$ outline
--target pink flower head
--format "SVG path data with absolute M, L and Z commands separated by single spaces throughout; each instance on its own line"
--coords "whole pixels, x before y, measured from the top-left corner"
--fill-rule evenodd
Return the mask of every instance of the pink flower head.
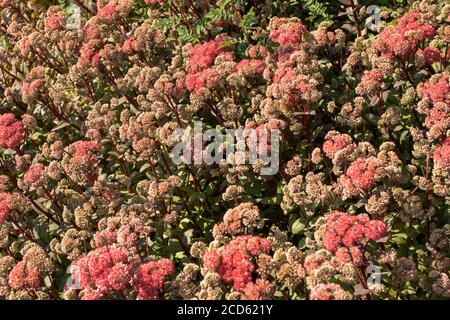
M 194 93 L 198 93 L 204 88 L 211 88 L 215 86 L 219 81 L 219 73 L 213 68 L 209 68 L 203 71 L 187 75 L 186 80 L 186 87 L 189 91 L 193 91 Z
M 236 66 L 236 71 L 246 76 L 251 76 L 262 75 L 265 66 L 263 61 L 259 59 L 244 59 L 239 62 Z
M 228 233 L 228 234 L 232 235 L 236 235 L 240 233 L 244 233 L 246 227 L 248 227 L 251 231 L 254 226 L 260 226 L 261 220 L 260 215 L 259 208 L 251 203 L 240 203 L 237 207 L 227 210 L 223 218 L 223 225 Z
M 326 249 L 331 252 L 337 252 L 340 246 L 342 245 L 348 248 L 352 248 L 360 244 L 361 241 L 365 238 L 369 240 L 377 240 L 386 235 L 386 225 L 381 220 L 370 220 L 365 216 L 360 215 L 356 216 L 350 216 L 345 213 L 339 212 L 335 212 L 329 216 L 326 223 L 326 231 L 323 238 L 323 243 Z M 345 259 L 342 255 L 342 251 L 339 252 L 340 258 Z M 356 255 L 356 252 L 352 252 L 352 255 Z
M 100 40 L 94 39 L 92 39 L 85 43 L 80 50 L 80 56 L 77 62 L 77 65 L 82 68 L 95 67 L 99 67 L 100 65 L 100 57 L 99 53 L 100 45 L 101 44 Z
M 112 290 L 118 290 L 126 285 L 128 277 L 124 270 L 127 269 L 124 265 L 128 265 L 133 262 L 124 251 L 117 249 L 104 246 L 90 252 L 85 256 L 76 261 L 74 264 L 80 268 L 80 284 L 83 289 L 95 290 L 102 294 Z
M 0 0 L 0 8 L 5 8 L 9 6 L 14 1 L 12 0 Z
M 362 264 L 363 262 L 363 255 L 361 251 L 358 247 L 354 246 L 349 248 L 343 247 L 339 247 L 336 252 L 335 255 L 335 260 L 338 266 L 341 267 L 349 263 L 358 266 Z
M 309 255 L 305 258 L 304 265 L 307 275 L 311 275 L 315 272 L 314 271 L 321 267 L 322 265 L 328 261 L 328 259 L 326 255 L 319 251 Z
M 332 32 L 327 32 L 326 29 L 320 29 L 315 32 L 314 36 L 319 46 L 323 47 L 324 46 L 329 45 L 333 45 L 335 41 L 335 34 Z
M 77 141 L 68 147 L 68 152 L 72 154 L 74 158 L 81 158 L 86 161 L 90 161 L 95 160 L 95 156 L 94 153 L 98 148 L 99 150 L 100 145 L 98 142 L 94 141 Z
M 205 253 L 203 257 L 204 266 L 208 269 L 218 272 L 222 279 L 226 282 L 232 282 L 234 289 L 242 293 L 248 283 L 252 282 L 252 274 L 256 267 L 252 260 L 260 254 L 263 253 L 268 253 L 271 249 L 270 243 L 265 239 L 256 236 L 252 236 L 240 236 L 233 240 L 228 244 L 217 250 L 210 250 Z
M 258 279 L 254 282 L 248 282 L 243 291 L 243 295 L 241 299 L 244 300 L 265 300 L 272 299 L 275 287 L 272 283 L 265 279 Z
M 101 38 L 101 31 L 98 25 L 91 23 L 87 23 L 84 27 L 83 29 L 84 35 L 88 41 Z
M 270 143 L 272 134 L 277 134 L 278 126 L 272 121 L 271 123 L 261 124 L 255 128 L 253 123 L 248 123 L 244 129 L 244 134 L 248 135 L 247 143 L 249 150 L 255 150 L 260 155 L 268 154 L 271 149 Z M 270 125 L 275 125 L 271 129 Z M 282 129 L 282 126 L 278 127 Z
M 224 39 L 216 39 L 202 44 L 198 44 L 193 46 L 190 51 L 189 58 L 189 68 L 188 72 L 193 73 L 198 72 L 207 68 L 211 66 L 217 57 L 225 51 L 225 50 L 222 46 Z
M 110 272 L 107 277 L 108 277 L 107 281 L 112 288 L 118 291 L 123 291 L 127 286 L 130 282 L 131 278 L 131 266 L 127 264 L 123 263 L 119 263 L 115 265 L 111 268 Z
M 430 65 L 440 60 L 441 56 L 440 54 L 440 50 L 436 48 L 432 47 L 427 47 L 423 50 L 423 54 L 425 59 L 425 63 L 429 65 Z
M 63 30 L 64 28 L 64 21 L 65 17 L 64 13 L 60 10 L 59 6 L 52 6 L 47 9 L 47 12 L 46 17 L 44 23 L 46 32 L 47 31 L 52 31 Z
M 450 75 L 447 71 L 442 73 L 433 75 L 431 78 L 424 83 L 420 83 L 417 87 L 417 91 L 420 97 L 424 99 L 430 100 L 431 102 L 435 104 L 439 102 L 443 102 L 449 104 L 450 104 Z
M 325 141 L 323 144 L 323 150 L 326 155 L 331 159 L 333 159 L 335 154 L 339 151 L 343 149 L 352 144 L 352 139 L 349 135 L 345 134 L 341 134 L 336 131 L 330 131 L 325 137 Z
M 12 113 L 8 113 L 6 114 L 0 115 L 0 147 L 5 148 L 15 148 L 22 143 L 25 136 L 25 132 L 24 127 L 21 121 L 18 121 Z
M 386 235 L 386 225 L 383 221 L 377 220 L 371 220 L 364 225 L 364 234 L 367 239 L 372 240 L 376 240 L 380 239 Z
M 41 281 L 41 277 L 38 271 L 33 268 L 27 267 L 26 262 L 23 260 L 18 263 L 14 267 L 9 274 L 8 281 L 10 287 L 14 289 L 33 288 L 39 288 Z
M 27 171 L 24 176 L 24 183 L 30 186 L 34 186 L 35 187 L 41 185 L 45 178 L 45 170 L 43 165 L 41 164 L 37 164 L 30 166 L 30 167 Z
M 364 226 L 359 224 L 355 224 L 346 230 L 346 232 L 343 238 L 342 239 L 342 244 L 347 247 L 349 248 L 354 246 L 360 243 L 364 236 Z
M 373 42 L 373 46 L 385 56 L 392 59 L 395 56 L 405 59 L 414 54 L 419 43 L 426 39 L 432 39 L 435 34 L 435 28 L 430 24 L 425 24 L 421 21 L 422 17 L 422 14 L 414 11 L 408 13 L 401 17 L 396 25 L 385 28 L 380 34 L 377 40 Z
M 94 234 L 94 240 L 96 247 L 100 247 L 110 245 L 116 242 L 117 240 L 117 233 L 113 231 L 105 230 L 101 230 L 103 231 L 99 231 Z
M 217 250 L 208 250 L 203 256 L 203 263 L 206 268 L 211 270 L 215 270 L 219 267 L 221 258 Z
M 434 152 L 433 158 L 435 163 L 442 166 L 450 168 L 450 138 L 448 137 L 447 137 L 440 146 L 437 147 Z
M 112 22 L 116 19 L 118 15 L 118 11 L 117 6 L 113 3 L 109 3 L 104 6 L 100 8 L 99 8 L 97 16 L 99 17 L 106 22 Z
M 22 57 L 27 57 L 29 54 L 31 50 L 30 40 L 29 36 L 24 36 L 18 41 L 16 45 Z
M 358 85 L 356 89 L 356 92 L 361 95 L 367 94 L 371 94 L 372 95 L 376 94 L 380 91 L 383 81 L 383 73 L 378 69 L 373 69 L 369 71 L 366 71 L 364 75 L 362 76 L 361 81 Z
M 44 91 L 44 87 L 45 83 L 43 79 L 35 79 L 28 82 L 24 82 L 21 89 L 22 98 L 24 102 L 31 104 L 36 101 L 40 94 Z
M 136 40 L 132 38 L 129 38 L 125 40 L 123 46 L 123 52 L 127 54 L 131 54 L 134 52 L 138 51 L 138 47 L 137 42 Z
M 3 224 L 9 217 L 9 215 L 12 209 L 11 196 L 10 194 L 2 192 L 1 194 L 0 192 L 0 224 Z
M 305 26 L 299 22 L 291 21 L 287 18 L 275 18 L 270 24 L 270 39 L 278 43 L 283 46 L 292 45 L 298 45 L 302 43 L 302 37 L 307 31 Z
M 282 84 L 291 82 L 295 77 L 294 69 L 290 67 L 286 67 L 282 66 L 276 70 L 274 75 L 273 78 L 273 83 L 278 84 Z
M 95 141 L 77 141 L 67 147 L 66 152 L 70 157 L 67 162 L 69 169 L 77 173 L 77 179 L 83 177 L 91 184 L 93 184 L 96 178 L 97 172 L 97 161 L 95 153 L 100 147 L 99 143 Z
M 138 299 L 143 300 L 149 300 L 158 299 L 162 290 L 163 290 L 166 278 L 175 272 L 174 266 L 171 260 L 165 258 L 158 261 L 151 261 L 147 263 L 140 265 L 136 272 L 135 280 L 133 284 L 134 289 L 138 292 Z
M 357 195 L 361 191 L 368 192 L 375 183 L 375 173 L 377 168 L 381 165 L 381 161 L 373 157 L 368 158 L 359 158 L 350 164 L 344 176 L 339 177 L 339 182 L 343 187 L 345 192 L 346 192 L 350 195 Z
M 425 126 L 431 129 L 433 126 L 437 126 L 442 125 L 443 127 L 447 127 L 450 122 L 450 119 L 448 115 L 450 112 L 450 105 L 446 103 L 440 102 L 436 102 L 433 107 L 429 112 L 424 122 Z

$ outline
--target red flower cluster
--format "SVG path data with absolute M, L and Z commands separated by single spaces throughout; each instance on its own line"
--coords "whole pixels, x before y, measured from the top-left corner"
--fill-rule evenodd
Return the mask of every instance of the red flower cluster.
M 24 176 L 24 183 L 31 186 L 36 186 L 40 185 L 45 177 L 45 170 L 43 165 L 41 164 L 37 164 L 30 166 L 30 167 L 27 171 Z
M 131 263 L 127 254 L 121 250 L 104 246 L 92 251 L 87 255 L 75 262 L 74 265 L 79 267 L 80 271 L 80 284 L 83 290 L 96 291 L 100 296 L 112 290 L 123 290 L 125 286 L 131 281 L 130 267 Z
M 144 300 L 151 299 L 158 299 L 164 287 L 165 278 L 175 272 L 173 263 L 168 258 L 141 264 L 140 258 L 136 256 L 131 256 L 121 249 L 104 246 L 92 251 L 87 255 L 75 262 L 74 265 L 80 267 L 80 284 L 83 291 L 83 299 L 88 300 L 99 299 L 107 297 L 112 293 L 121 293 L 128 288 L 135 290 L 138 299 Z
M 0 192 L 0 224 L 3 224 L 8 218 L 11 211 L 11 195 L 7 193 L 2 192 L 1 194 Z
M 419 54 L 419 51 L 421 51 L 420 53 L 423 54 L 425 61 L 426 64 L 430 65 L 440 60 L 441 56 L 440 50 L 436 48 L 432 47 L 426 47 L 425 49 L 421 50 L 419 50 L 418 53 Z
M 201 44 L 194 45 L 190 50 L 189 55 L 189 66 L 186 78 L 186 86 L 188 90 L 198 93 L 200 89 L 213 87 L 219 81 L 219 72 L 214 68 L 212 66 L 216 58 L 221 55 L 225 54 L 227 59 L 232 60 L 232 55 L 225 52 L 225 48 L 221 47 L 226 39 L 219 37 L 217 39 Z
M 301 76 L 296 74 L 295 70 L 291 67 L 281 65 L 275 72 L 273 79 L 273 83 L 279 85 L 280 89 L 290 106 L 294 107 L 300 103 L 301 99 L 308 101 L 312 101 L 317 94 L 317 90 L 315 85 L 306 82 L 306 80 Z
M 236 66 L 237 73 L 238 72 L 244 74 L 248 76 L 252 75 L 253 76 L 260 75 L 263 73 L 265 66 L 264 61 L 263 61 L 259 59 L 244 59 L 239 62 Z
M 298 45 L 302 43 L 302 35 L 308 31 L 305 26 L 299 22 L 292 21 L 288 18 L 278 18 L 271 21 L 270 32 L 270 39 L 278 43 L 283 46 L 290 45 Z
M 450 138 L 448 137 L 447 137 L 442 144 L 435 149 L 433 157 L 435 163 L 445 167 L 449 167 L 450 169 Z
M 445 128 L 449 126 L 450 122 L 449 116 L 448 115 L 450 112 L 450 105 L 442 102 L 437 102 L 434 106 L 429 112 L 424 122 L 425 126 L 431 129 L 432 127 L 436 126 L 440 126 L 445 129 Z
M 145 300 L 151 300 L 160 298 L 161 291 L 164 289 L 164 285 L 166 277 L 174 273 L 175 269 L 173 264 L 171 260 L 165 258 L 158 261 L 153 261 L 140 265 L 136 272 L 135 280 L 132 285 L 137 292 L 138 299 Z
M 116 16 L 118 11 L 116 5 L 112 3 L 109 3 L 104 6 L 98 9 L 98 16 L 109 20 L 113 20 Z
M 30 288 L 39 288 L 41 281 L 41 277 L 38 271 L 31 267 L 27 266 L 26 261 L 23 260 L 15 265 L 9 274 L 8 282 L 10 286 L 15 289 Z
M 341 150 L 352 144 L 352 139 L 349 135 L 345 134 L 341 134 L 336 131 L 330 131 L 325 137 L 325 141 L 323 144 L 323 148 L 322 148 L 325 154 L 331 159 L 333 159 L 336 153 Z
M 258 279 L 254 282 L 256 283 L 251 282 L 247 284 L 244 290 L 243 295 L 241 298 L 243 300 L 268 300 L 272 298 L 273 292 L 275 288 L 274 285 L 267 280 L 265 279 Z
M 350 263 L 357 266 L 362 264 L 364 260 L 363 253 L 358 247 L 354 246 L 349 248 L 343 247 L 338 248 L 335 254 L 335 260 L 339 267 L 341 267 L 349 263 Z
M 95 156 L 93 152 L 93 151 L 97 149 L 101 146 L 98 142 L 94 141 L 77 141 L 69 146 L 68 148 L 68 152 L 73 156 L 73 158 L 77 159 L 79 158 L 84 160 L 85 161 L 93 161 L 95 160 Z
M 435 34 L 435 28 L 430 24 L 422 24 L 421 19 L 422 15 L 417 12 L 409 12 L 400 18 L 398 23 L 394 26 L 386 28 L 381 32 L 377 40 L 373 42 L 373 46 L 385 56 L 391 58 L 397 56 L 403 59 L 406 59 L 413 55 L 417 49 L 418 44 L 427 39 L 432 39 Z
M 44 19 L 45 29 L 46 31 L 50 31 L 63 30 L 64 28 L 64 21 L 65 17 L 64 13 L 60 10 L 59 6 L 53 6 L 48 9 L 45 20 Z
M 80 51 L 80 56 L 77 63 L 78 67 L 82 68 L 95 67 L 97 67 L 96 68 L 100 66 L 100 55 L 99 51 L 100 41 L 96 39 L 92 39 L 85 43 L 82 47 Z
M 83 33 L 86 40 L 99 39 L 101 38 L 101 31 L 99 27 L 96 24 L 92 23 L 88 23 L 84 26 L 83 31 Z
M 383 73 L 378 69 L 373 69 L 369 71 L 368 71 L 362 76 L 361 81 L 356 89 L 356 92 L 361 95 L 368 94 L 375 94 L 379 92 L 381 88 L 381 86 L 383 82 Z
M 0 115 L 0 147 L 5 148 L 14 148 L 21 144 L 22 140 L 24 139 L 25 135 L 24 127 L 21 121 L 18 121 L 12 113 L 8 113 L 6 114 Z
M 343 212 L 336 211 L 328 217 L 326 224 L 326 232 L 323 238 L 323 242 L 326 249 L 331 252 L 336 252 L 341 245 L 350 248 L 359 245 L 361 241 L 365 238 L 369 240 L 377 240 L 386 235 L 386 226 L 384 222 L 379 220 L 370 220 L 364 215 L 350 216 Z
M 437 74 L 431 77 L 429 80 L 424 83 L 420 83 L 417 88 L 417 91 L 420 96 L 425 99 L 431 100 L 431 102 L 435 104 L 439 102 L 443 102 L 449 104 L 450 104 L 450 74 L 447 72 L 442 72 L 444 73 Z
M 67 154 L 70 155 L 67 166 L 67 170 L 69 174 L 71 173 L 80 175 L 77 180 L 82 176 L 89 182 L 92 184 L 95 180 L 96 173 L 97 167 L 97 161 L 94 152 L 96 150 L 100 147 L 100 144 L 94 141 L 77 141 L 67 147 Z
M 309 255 L 305 258 L 304 265 L 306 272 L 308 275 L 312 275 L 314 272 L 316 270 L 324 264 L 328 262 L 329 258 L 324 254 L 327 252 L 319 251 Z
M 216 85 L 219 79 L 219 75 L 217 71 L 213 68 L 208 68 L 206 70 L 191 74 L 188 74 L 186 78 L 186 86 L 188 90 L 198 93 L 202 88 L 208 88 L 212 87 Z
M 368 192 L 375 183 L 375 173 L 376 169 L 380 166 L 381 162 L 380 160 L 374 157 L 367 158 L 359 158 L 350 164 L 345 174 L 339 178 L 339 182 L 342 186 L 347 194 L 351 196 L 357 195 L 361 191 Z
M 335 34 L 334 32 L 326 31 L 326 29 L 319 29 L 314 33 L 315 41 L 316 39 L 318 45 L 322 47 L 328 45 L 332 46 L 335 42 L 336 39 Z
M 204 266 L 208 269 L 218 272 L 223 280 L 226 282 L 233 282 L 234 289 L 243 293 L 247 285 L 253 281 L 252 274 L 256 269 L 255 263 L 253 261 L 260 253 L 268 253 L 271 249 L 271 245 L 266 239 L 256 236 L 252 236 L 240 236 L 233 240 L 228 244 L 222 248 L 209 250 L 204 254 L 203 259 Z
M 224 53 L 224 48 L 221 47 L 224 41 L 223 39 L 216 39 L 205 43 L 201 44 L 194 45 L 191 49 L 189 55 L 189 73 L 195 73 L 203 70 L 209 67 L 213 64 L 215 60 L 220 54 Z
M 292 67 L 281 66 L 280 68 L 277 68 L 273 77 L 273 83 L 278 84 L 287 84 L 292 81 L 295 77 L 294 70 Z

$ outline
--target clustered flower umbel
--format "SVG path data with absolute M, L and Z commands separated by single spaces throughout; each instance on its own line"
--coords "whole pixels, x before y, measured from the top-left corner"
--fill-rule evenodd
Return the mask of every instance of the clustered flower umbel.
M 298 8 L 279 0 L 270 5 L 255 4 L 255 21 L 268 21 L 267 26 L 244 27 L 247 7 L 224 3 L 231 17 L 210 24 L 207 13 L 222 4 L 184 4 L 162 1 L 101 0 L 83 11 L 79 29 L 69 25 L 69 17 L 60 6 L 43 7 L 32 1 L 0 0 L 0 34 L 6 45 L 0 47 L 0 295 L 0 299 L 312 299 L 429 299 L 450 297 L 448 200 L 450 196 L 450 25 L 450 6 L 431 0 L 416 1 L 405 11 L 383 10 L 383 19 L 390 22 L 374 35 L 355 19 L 306 24 L 295 16 Z M 201 119 L 205 128 L 245 128 L 268 134 L 280 130 L 280 170 L 275 176 L 259 176 L 264 163 L 238 164 L 223 161 L 219 164 L 174 164 L 168 155 L 177 142 L 172 133 L 193 123 Z M 366 268 L 374 264 L 382 270 L 382 282 L 368 287 Z M 71 280 L 81 286 L 61 286 L 72 269 Z M 253 146 L 258 139 L 251 135 L 245 143 Z M 258 151 L 272 151 L 270 145 Z M 352 7 L 342 4 L 343 11 Z

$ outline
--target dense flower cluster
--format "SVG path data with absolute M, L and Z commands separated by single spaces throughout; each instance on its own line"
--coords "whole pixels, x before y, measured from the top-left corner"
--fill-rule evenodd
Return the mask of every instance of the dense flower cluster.
M 7 113 L 0 115 L 0 146 L 3 148 L 15 148 L 21 143 L 24 138 L 24 128 L 22 122 L 17 120 L 13 113 Z
M 239 236 L 228 244 L 222 248 L 217 250 L 213 249 L 206 252 L 203 257 L 203 262 L 206 268 L 213 271 L 217 271 L 221 277 L 226 282 L 232 282 L 234 289 L 241 292 L 245 290 L 247 285 L 252 282 L 252 273 L 257 270 L 252 260 L 257 258 L 261 253 L 267 253 L 270 251 L 271 247 L 270 243 L 265 239 L 254 236 Z
M 350 216 L 342 212 L 336 212 L 327 217 L 326 232 L 323 237 L 323 241 L 325 248 L 331 252 L 336 252 L 341 244 L 346 247 L 349 248 L 359 245 L 364 238 L 371 240 L 377 240 L 386 235 L 386 226 L 383 221 L 375 220 L 370 220 L 366 217 L 361 215 L 355 216 Z
M 380 11 L 381 22 L 372 28 L 364 22 L 369 9 L 355 1 L 331 1 L 329 6 L 302 5 L 313 1 L 171 1 L 93 0 L 75 1 L 81 6 L 79 18 L 64 1 L 0 0 L 0 295 L 0 299 L 199 299 L 307 299 L 311 300 L 378 299 L 450 299 L 450 226 L 448 218 L 450 193 L 450 5 L 437 0 L 398 1 Z M 219 141 L 214 163 L 203 161 L 208 150 L 196 152 L 194 130 L 182 164 L 171 157 L 179 141 L 174 133 L 201 121 L 203 130 L 243 129 L 244 141 Z M 220 155 L 218 151 L 231 149 L 240 143 L 263 154 L 277 156 L 277 171 L 264 176 L 265 160 L 235 161 L 241 154 Z M 370 269 L 377 267 L 382 274 L 379 283 L 371 283 Z M 277 133 L 280 143 L 260 143 Z
M 417 49 L 418 44 L 427 39 L 433 39 L 436 31 L 433 25 L 423 20 L 423 15 L 419 12 L 414 11 L 406 13 L 403 17 L 401 17 L 396 25 L 385 29 L 381 32 L 379 37 L 375 44 L 376 48 L 385 56 L 392 58 L 396 56 L 402 59 L 406 59 L 412 55 Z
M 10 211 L 11 211 L 11 196 L 7 193 L 0 193 L 0 224 L 2 224 L 8 219 Z
M 372 158 L 359 158 L 351 163 L 347 169 L 345 175 L 341 176 L 339 181 L 342 186 L 347 193 L 352 195 L 356 194 L 360 191 L 367 191 L 374 185 L 375 181 L 375 173 L 377 169 L 381 164 L 378 158 L 370 157 Z
M 272 20 L 269 27 L 270 31 L 270 37 L 273 41 L 278 42 L 281 46 L 294 45 L 299 45 L 302 41 L 302 37 L 307 31 L 306 27 L 302 24 L 294 19 L 284 18 Z

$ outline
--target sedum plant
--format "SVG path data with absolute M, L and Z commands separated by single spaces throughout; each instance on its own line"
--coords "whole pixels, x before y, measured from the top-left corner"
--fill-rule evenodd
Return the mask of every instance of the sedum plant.
M 312 299 L 448 299 L 450 295 L 449 265 L 450 141 L 450 6 L 441 1 L 381 1 L 377 18 L 371 26 L 366 20 L 372 12 L 365 1 L 247 1 L 116 0 L 80 1 L 34 1 L 0 0 L 0 299 Z M 240 164 L 226 159 L 210 164 L 200 161 L 175 163 L 170 154 L 178 142 L 173 133 L 201 121 L 204 130 L 251 129 L 257 132 L 279 132 L 279 167 L 275 175 L 261 175 L 262 162 Z

